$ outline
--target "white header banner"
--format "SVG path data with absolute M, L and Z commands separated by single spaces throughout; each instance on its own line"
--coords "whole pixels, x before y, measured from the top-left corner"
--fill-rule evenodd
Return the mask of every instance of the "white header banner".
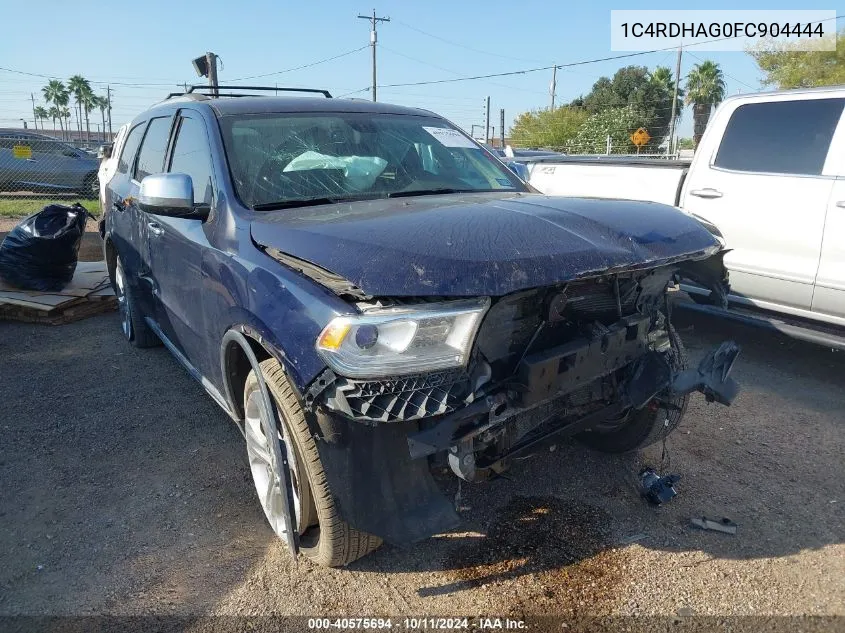
M 752 48 L 760 50 L 778 49 L 786 45 L 799 50 L 836 50 L 836 10 L 611 10 L 611 51 L 643 51 L 682 46 L 701 51 L 744 51 Z

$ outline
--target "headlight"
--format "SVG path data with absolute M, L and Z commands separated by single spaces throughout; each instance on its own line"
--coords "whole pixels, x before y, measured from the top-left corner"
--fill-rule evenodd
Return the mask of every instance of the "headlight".
M 482 317 L 491 302 L 488 298 L 370 310 L 362 314 L 336 317 L 324 328 L 317 340 L 316 348 L 332 369 L 341 375 L 353 378 L 383 377 L 465 366 Z

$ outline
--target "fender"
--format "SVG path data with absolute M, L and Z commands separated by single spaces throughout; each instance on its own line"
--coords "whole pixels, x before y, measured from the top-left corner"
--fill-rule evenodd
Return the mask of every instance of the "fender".
M 235 396 L 231 380 L 228 353 L 230 348 L 234 343 L 243 350 L 245 345 L 249 348 L 249 352 L 254 354 L 249 341 L 256 343 L 272 357 L 279 362 L 285 373 L 291 380 L 291 386 L 300 398 L 302 391 L 300 386 L 302 378 L 292 362 L 272 335 L 267 327 L 252 315 L 238 310 L 238 317 L 249 321 L 237 321 L 225 332 L 221 341 L 219 358 L 223 392 L 231 411 L 238 412 L 243 408 Z M 241 337 L 235 337 L 230 334 L 237 333 Z M 238 415 L 238 421 L 243 422 L 242 418 Z
M 299 543 L 298 534 L 294 527 L 292 516 L 292 509 L 294 505 L 292 485 L 287 458 L 287 452 L 284 439 L 279 438 L 276 442 L 268 442 L 276 473 L 280 475 L 275 481 L 286 494 L 282 495 L 284 516 L 286 531 L 286 544 L 295 560 L 299 550 Z M 223 337 L 223 351 L 231 344 L 238 345 L 244 353 L 253 371 L 257 378 L 264 408 L 269 414 L 268 418 L 262 419 L 262 423 L 265 437 L 274 438 L 278 436 L 278 426 L 280 422 L 273 399 L 270 394 L 260 370 L 259 363 L 244 333 L 231 328 Z M 227 397 L 231 399 L 231 390 L 227 379 L 226 383 Z M 225 350 L 222 357 L 225 364 Z M 247 326 L 240 326 L 245 330 Z

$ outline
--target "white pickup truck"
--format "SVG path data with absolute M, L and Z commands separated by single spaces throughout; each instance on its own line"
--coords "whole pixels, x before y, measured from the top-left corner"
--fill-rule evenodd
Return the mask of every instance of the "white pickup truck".
M 528 165 L 530 183 L 544 194 L 634 199 L 672 204 L 718 228 L 730 250 L 723 260 L 730 273 L 731 309 L 726 311 L 711 305 L 699 305 L 695 308 L 767 326 L 801 338 L 845 349 L 845 87 L 739 95 L 725 100 L 715 112 L 691 162 L 650 158 L 618 159 L 611 157 L 558 157 L 533 159 Z M 689 288 L 699 304 L 704 302 L 701 289 Z

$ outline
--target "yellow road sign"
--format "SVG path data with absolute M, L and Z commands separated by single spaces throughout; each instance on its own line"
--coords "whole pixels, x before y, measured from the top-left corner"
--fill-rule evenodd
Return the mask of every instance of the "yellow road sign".
M 13 146 L 13 157 L 17 159 L 32 159 L 32 149 L 30 146 L 17 144 Z
M 632 134 L 630 138 L 632 142 L 635 146 L 640 147 L 645 145 L 649 142 L 651 138 L 649 134 L 646 129 L 641 127 Z

